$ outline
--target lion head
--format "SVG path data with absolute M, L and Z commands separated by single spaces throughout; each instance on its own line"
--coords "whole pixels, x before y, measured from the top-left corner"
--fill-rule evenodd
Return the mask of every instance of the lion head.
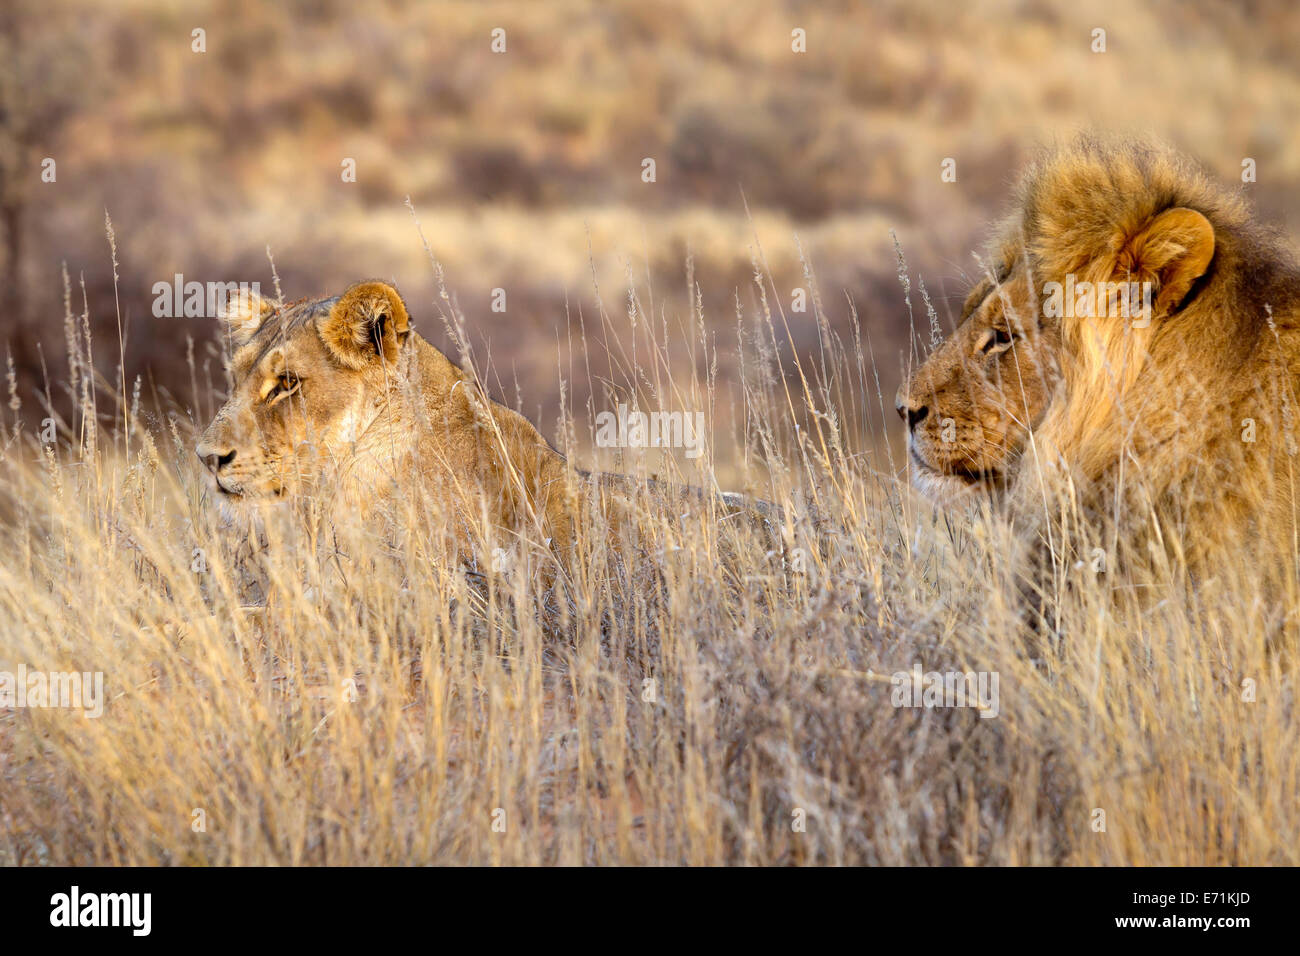
M 1300 390 L 1300 269 L 1279 241 L 1255 224 L 1240 193 L 1223 188 L 1188 160 L 1166 148 L 1086 139 L 1046 154 L 1028 170 L 1021 185 L 1016 233 L 1024 238 L 1039 287 L 1045 321 L 1059 329 L 1060 393 L 1035 434 L 1039 459 L 1048 473 L 1064 475 L 1073 512 L 1113 524 L 1117 543 L 1137 562 L 1171 549 L 1197 573 L 1240 565 L 1243 554 L 1253 554 L 1261 569 L 1283 567 L 1297 529 L 1293 489 Z M 1026 516 L 1042 510 L 1042 483 L 1016 490 Z
M 1004 488 L 1032 430 L 1046 412 L 1060 377 L 1055 359 L 1058 343 L 1056 326 L 1043 323 L 1029 269 L 1016 243 L 1007 243 L 1000 251 L 995 273 L 978 284 L 966 298 L 959 326 L 902 385 L 896 399 L 896 409 L 909 425 L 908 447 L 913 485 L 935 501 L 949 503 L 974 491 Z
M 337 476 L 351 464 L 362 463 L 371 470 L 389 460 L 397 415 L 385 415 L 404 370 L 404 345 L 411 332 L 408 310 L 396 289 L 379 281 L 354 284 L 341 296 L 306 300 L 279 307 L 256 296 L 242 296 L 224 315 L 232 352 L 229 367 L 233 388 L 227 400 L 201 437 L 195 450 L 211 474 L 217 491 L 228 500 L 273 498 L 312 491 L 326 475 Z

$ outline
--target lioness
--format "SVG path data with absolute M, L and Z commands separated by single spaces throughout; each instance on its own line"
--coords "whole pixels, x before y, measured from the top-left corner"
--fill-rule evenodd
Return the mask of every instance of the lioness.
M 959 326 L 900 387 L 895 408 L 908 424 L 909 465 L 913 486 L 937 503 L 950 505 L 978 491 L 995 492 L 1007 488 L 1032 429 L 1042 420 L 1060 379 L 1056 358 L 1060 332 L 1053 323 L 1044 323 L 1024 257 L 1017 243 L 1006 243 L 999 249 L 993 275 L 978 283 L 965 300 Z
M 445 502 L 450 513 L 472 520 L 485 500 L 494 523 L 509 530 L 532 527 L 560 553 L 571 544 L 573 510 L 564 459 L 523 416 L 485 397 L 470 377 L 412 329 L 408 309 L 396 288 L 382 281 L 357 282 L 340 296 L 306 300 L 278 308 L 258 297 L 245 297 L 225 315 L 232 346 L 232 394 L 198 441 L 196 452 L 209 469 L 218 492 L 229 501 L 299 495 L 321 490 L 328 484 L 350 498 L 363 513 L 412 481 L 421 480 Z
M 625 493 L 638 484 L 633 478 L 571 471 L 564 457 L 522 415 L 490 399 L 466 373 L 413 330 L 407 306 L 395 287 L 380 280 L 351 285 L 341 296 L 303 300 L 280 307 L 253 295 L 237 300 L 224 316 L 232 347 L 230 370 L 234 388 L 195 448 L 226 504 L 323 493 L 342 494 L 361 515 L 400 493 L 410 497 L 415 483 L 452 522 L 463 558 L 475 553 L 468 528 L 485 515 L 493 527 L 543 545 L 563 562 L 574 543 L 575 519 L 585 505 L 579 491 L 588 487 L 599 502 L 612 487 Z M 773 506 L 741 496 L 723 494 L 712 499 L 726 512 L 768 518 Z M 710 498 L 697 488 L 670 488 L 650 481 L 656 494 L 702 501 Z

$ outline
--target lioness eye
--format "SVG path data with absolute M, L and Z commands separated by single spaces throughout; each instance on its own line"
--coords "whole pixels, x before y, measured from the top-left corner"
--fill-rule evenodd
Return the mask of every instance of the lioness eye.
M 989 353 L 997 349 L 1010 345 L 1012 341 L 1012 335 L 1006 330 L 994 328 L 991 335 L 982 348 L 983 353 Z
M 301 380 L 293 373 L 285 372 L 278 377 L 275 385 L 268 396 L 268 402 L 273 403 L 296 392 L 301 387 Z

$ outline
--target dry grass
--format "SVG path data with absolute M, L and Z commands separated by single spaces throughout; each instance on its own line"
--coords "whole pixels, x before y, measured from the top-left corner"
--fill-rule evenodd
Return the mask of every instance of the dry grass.
M 848 291 L 873 336 L 886 389 L 894 387 L 907 328 L 898 308 L 888 230 L 895 229 L 926 278 L 942 321 L 950 325 L 976 267 L 971 259 L 1017 172 L 1037 147 L 1084 128 L 1161 137 L 1207 164 L 1225 183 L 1239 180 L 1243 156 L 1258 160 L 1259 178 L 1249 189 L 1262 218 L 1300 239 L 1300 156 L 1293 118 L 1300 113 L 1300 83 L 1290 42 L 1300 30 L 1300 7 L 1274 0 L 1230 8 L 1213 0 L 985 0 L 964 4 L 911 0 L 807 3 L 603 0 L 382 0 L 295 0 L 291 3 L 56 0 L 8 0 L 28 23 L 11 49 L 0 35 L 0 88 L 22 91 L 10 100 L 43 118 L 67 111 L 67 122 L 36 137 L 27 150 L 0 148 L 0 177 L 28 201 L 23 233 L 26 310 L 9 309 L 0 322 L 26 388 L 41 383 L 37 341 L 57 365 L 60 263 L 87 280 L 93 321 L 112 316 L 114 295 L 100 228 L 106 206 L 121 229 L 119 292 L 129 367 L 186 406 L 196 399 L 172 357 L 193 337 L 202 355 L 215 324 L 153 317 L 153 285 L 178 273 L 197 281 L 271 281 L 263 249 L 271 246 L 287 287 L 305 296 L 363 277 L 390 278 L 414 302 L 436 293 L 411 237 L 404 199 L 415 201 L 480 342 L 490 342 L 499 368 L 520 370 L 531 413 L 559 414 L 558 377 L 529 358 L 552 347 L 567 305 L 593 309 L 590 258 L 605 288 L 618 287 L 629 259 L 652 273 L 662 299 L 687 310 L 679 275 L 687 251 L 695 257 L 711 330 L 729 337 L 734 293 L 747 285 L 749 223 L 741 191 L 769 248 L 769 265 L 784 298 L 803 280 L 787 239 L 795 230 L 818 265 L 830 326 L 849 335 Z M 58 159 L 58 183 L 45 185 L 32 173 L 46 156 Z M 490 30 L 508 29 L 509 53 L 490 53 Z M 1108 30 L 1108 53 L 1091 53 L 1091 30 Z M 342 158 L 357 159 L 357 183 L 340 182 Z M 191 29 L 208 31 L 208 53 L 191 51 Z M 808 53 L 790 51 L 794 27 L 807 30 Z M 510 293 L 506 314 L 488 308 L 498 286 Z M 641 161 L 657 159 L 657 182 L 641 182 Z M 957 182 L 941 182 L 940 162 L 956 159 Z
M 536 595 L 530 574 L 470 573 L 440 557 L 440 529 L 396 520 L 397 533 L 355 522 L 318 501 L 266 519 L 266 548 L 255 552 L 223 526 L 190 452 L 195 424 L 178 414 L 156 423 L 118 403 L 115 382 L 86 388 L 87 342 L 70 315 L 75 413 L 61 421 L 58 447 L 43 448 L 14 426 L 0 468 L 0 669 L 104 671 L 110 701 L 98 720 L 60 709 L 0 710 L 0 863 L 108 864 L 655 863 L 724 864 L 1251 864 L 1300 862 L 1294 677 L 1265 646 L 1265 618 L 1246 572 L 1207 596 L 1185 593 L 1177 572 L 1143 583 L 1073 571 L 1048 608 L 1064 636 L 1042 647 L 1022 622 L 1008 532 L 994 514 L 938 515 L 909 494 L 885 445 L 857 448 L 844 435 L 883 435 L 894 414 L 878 390 L 869 343 L 824 332 L 820 355 L 799 370 L 781 366 L 787 322 L 760 267 L 751 309 L 737 308 L 745 371 L 735 392 L 710 378 L 716 345 L 695 313 L 662 326 L 643 286 L 632 283 L 626 317 L 604 310 L 575 329 L 576 375 L 609 375 L 648 407 L 702 407 L 736 427 L 729 467 L 740 482 L 786 508 L 783 543 L 707 512 L 686 518 L 648 496 L 620 562 L 588 543 L 559 606 Z M 919 663 L 928 670 L 993 671 L 1000 676 L 999 716 L 982 720 L 972 709 L 895 709 L 888 675 Z M 710 488 L 718 463 L 708 456 L 675 478 Z M 268 581 L 268 606 L 245 608 L 250 573 Z M 607 372 L 591 369 L 586 347 L 614 341 Z M 694 341 L 692 362 L 670 361 L 666 342 Z M 1169 601 L 1134 601 L 1131 584 L 1163 588 Z M 559 426 L 575 447 L 583 415 Z M 820 531 L 802 518 L 810 500 L 823 518 Z M 1256 700 L 1243 701 L 1242 679 L 1256 682 Z M 204 550 L 206 571 L 193 572 L 194 548 Z M 129 449 L 121 422 L 133 415 Z

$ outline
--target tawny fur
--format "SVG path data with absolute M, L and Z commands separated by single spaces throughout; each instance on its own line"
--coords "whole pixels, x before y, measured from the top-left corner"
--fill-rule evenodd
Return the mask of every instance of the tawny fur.
M 1036 469 L 1023 469 L 1015 498 L 1024 517 L 1043 512 L 1043 475 L 1056 480 L 1085 515 L 1111 522 L 1123 562 L 1133 563 L 1176 552 L 1196 580 L 1248 562 L 1259 574 L 1294 579 L 1296 528 L 1296 419 L 1300 364 L 1300 274 L 1291 255 L 1275 237 L 1255 224 L 1241 195 L 1219 186 L 1189 161 L 1164 148 L 1086 139 L 1044 155 L 1024 175 L 1010 229 L 1026 242 L 1036 281 L 1132 279 L 1154 283 L 1154 308 L 1148 317 L 1062 317 L 1059 321 L 1062 387 L 1036 434 Z
M 469 552 L 467 529 L 485 516 L 491 525 L 566 553 L 572 543 L 575 508 L 565 460 L 522 415 L 488 398 L 468 375 L 412 330 L 407 309 L 396 289 L 382 281 L 355 284 L 340 297 L 297 302 L 277 310 L 251 299 L 225 317 L 231 334 L 233 393 L 200 439 L 198 454 L 217 466 L 214 480 L 230 502 L 326 492 L 363 514 L 396 497 L 421 497 L 436 504 Z M 285 395 L 283 375 L 298 387 Z
M 759 501 L 573 470 L 524 416 L 488 398 L 473 378 L 415 332 L 401 295 L 387 282 L 357 282 L 339 297 L 306 300 L 277 308 L 253 296 L 238 300 L 225 316 L 232 352 L 233 392 L 200 439 L 198 448 L 228 506 L 311 495 L 331 495 L 331 501 L 363 517 L 401 499 L 426 517 L 443 520 L 463 561 L 483 559 L 485 525 L 499 546 L 555 555 L 563 566 L 571 554 L 582 518 L 594 507 L 610 540 L 618 540 L 633 497 L 642 491 L 661 498 L 714 506 L 724 516 L 746 515 L 767 525 L 782 520 L 781 510 Z
M 902 385 L 895 402 L 901 416 L 916 422 L 909 430 L 909 466 L 913 486 L 938 504 L 950 505 L 980 492 L 999 491 L 1009 482 L 1032 431 L 1046 412 L 1060 379 L 1055 357 L 1059 347 L 1055 325 L 1044 325 L 1029 271 L 1018 243 L 1000 243 L 994 248 L 989 275 L 977 284 L 965 300 L 959 326 Z

